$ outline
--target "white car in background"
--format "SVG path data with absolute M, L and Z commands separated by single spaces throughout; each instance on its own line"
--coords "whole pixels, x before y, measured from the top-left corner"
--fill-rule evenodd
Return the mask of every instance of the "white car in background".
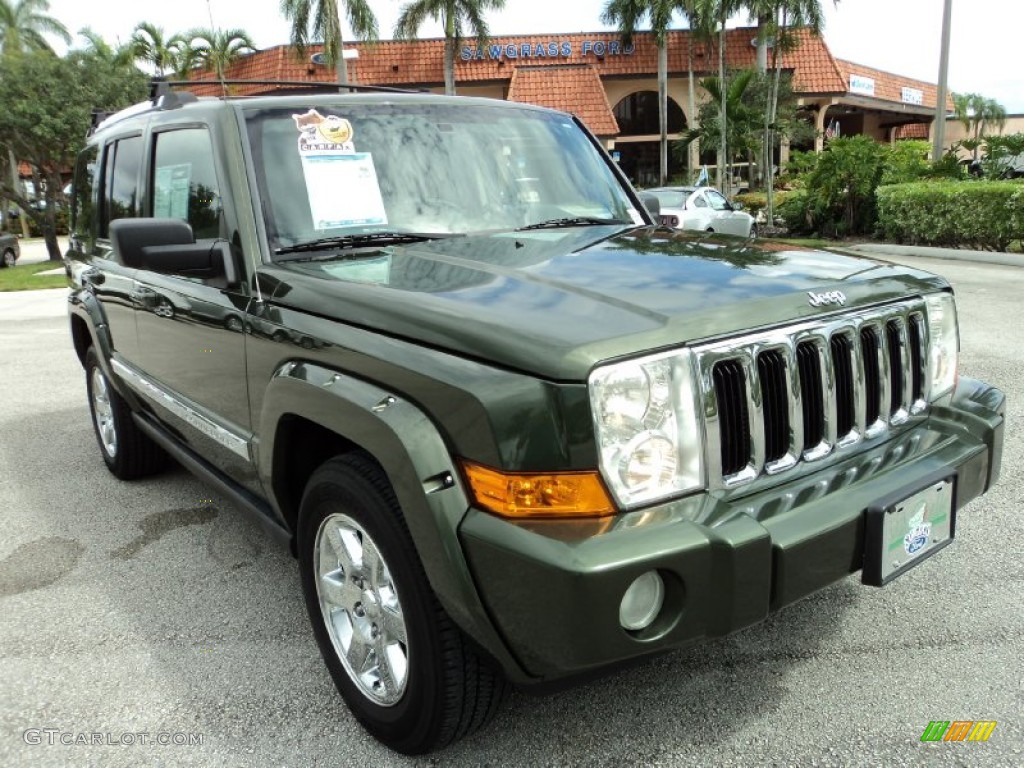
M 660 204 L 660 219 L 662 223 L 673 228 L 723 233 L 752 238 L 757 236 L 757 223 L 753 216 L 741 210 L 741 206 L 733 205 L 717 190 L 711 187 L 680 187 L 651 188 L 644 192 L 656 196 Z

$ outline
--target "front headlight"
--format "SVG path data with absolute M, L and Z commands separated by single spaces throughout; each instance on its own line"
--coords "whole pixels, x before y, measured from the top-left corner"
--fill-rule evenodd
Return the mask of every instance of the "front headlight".
M 950 292 L 926 296 L 929 340 L 928 369 L 930 388 L 930 399 L 934 401 L 951 392 L 955 386 L 958 372 L 958 357 L 959 345 L 957 317 L 954 297 Z
M 692 356 L 684 350 L 598 367 L 589 376 L 589 391 L 600 456 L 602 475 L 622 508 L 630 508 L 703 487 L 702 442 L 696 407 Z

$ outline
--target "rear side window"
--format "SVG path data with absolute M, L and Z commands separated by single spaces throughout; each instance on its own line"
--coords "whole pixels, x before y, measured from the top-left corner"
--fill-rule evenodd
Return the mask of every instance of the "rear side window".
M 104 238 L 109 236 L 109 222 L 121 218 L 131 218 L 137 216 L 138 190 L 138 179 L 142 156 L 142 137 L 136 136 L 117 140 L 107 146 L 104 167 L 104 177 L 103 214 L 101 218 L 99 235 Z
M 151 183 L 153 216 L 159 218 L 177 218 L 188 222 L 192 227 L 196 239 L 219 237 L 222 208 L 219 185 L 217 180 L 212 143 L 208 130 L 204 128 L 188 128 L 158 133 L 155 137 L 154 159 Z
M 79 247 L 85 251 L 91 251 L 96 235 L 95 199 L 94 194 L 98 175 L 98 147 L 87 147 L 80 154 L 76 163 L 73 186 L 71 221 L 71 232 L 79 242 Z

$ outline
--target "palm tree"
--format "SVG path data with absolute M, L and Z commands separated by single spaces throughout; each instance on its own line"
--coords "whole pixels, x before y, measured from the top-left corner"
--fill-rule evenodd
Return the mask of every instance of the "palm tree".
M 800 43 L 795 30 L 807 27 L 814 35 L 820 35 L 824 18 L 821 0 L 748 0 L 746 4 L 749 11 L 757 17 L 759 27 L 758 36 L 759 50 L 772 41 L 772 83 L 769 89 L 764 121 L 763 174 L 766 186 L 766 216 L 770 225 L 774 220 L 773 188 L 774 180 L 774 164 L 773 159 L 781 74 L 781 54 L 794 48 Z M 839 0 L 833 0 L 834 5 L 838 5 Z M 763 57 L 759 54 L 759 63 Z
M 420 27 L 428 17 L 443 24 L 445 37 L 444 60 L 445 94 L 455 95 L 455 55 L 463 35 L 463 29 L 468 27 L 476 38 L 478 47 L 482 47 L 487 42 L 488 28 L 483 16 L 484 11 L 489 9 L 500 10 L 504 5 L 506 0 L 414 0 L 403 7 L 395 28 L 395 37 L 414 40 Z
M 48 0 L 0 0 L 0 55 L 6 56 L 35 51 L 53 51 L 45 36 L 52 35 L 67 44 L 71 42 L 71 37 L 64 25 L 56 19 L 48 15 L 49 5 Z M 13 189 L 20 189 L 20 179 L 18 173 L 18 164 L 13 149 L 8 147 L 8 164 Z M 27 216 L 20 216 L 22 231 L 26 238 L 29 234 Z
M 696 104 L 696 88 L 694 68 L 694 43 L 699 40 L 708 40 L 712 35 L 712 25 L 711 20 L 707 15 L 707 6 L 700 0 L 682 0 L 681 7 L 688 21 L 689 29 L 689 37 L 687 47 L 688 92 L 688 122 L 687 126 L 690 130 L 699 128 L 698 112 Z M 689 181 L 693 181 L 692 174 L 699 162 L 699 145 L 691 142 L 687 156 L 687 164 L 690 175 Z
M 617 25 L 624 41 L 627 45 L 632 43 L 632 37 L 638 25 L 644 18 L 648 16 L 658 52 L 658 92 L 660 144 L 659 185 L 663 185 L 667 182 L 668 168 L 667 118 L 667 40 L 669 28 L 674 13 L 681 8 L 681 0 L 608 0 L 600 16 L 603 23 Z
M 302 56 L 311 40 L 322 42 L 328 63 L 336 67 L 338 82 L 343 85 L 348 83 L 347 67 L 343 56 L 342 13 L 343 7 L 349 24 L 354 34 L 370 42 L 377 39 L 377 23 L 375 15 L 366 0 L 281 0 L 281 10 L 292 23 L 291 42 Z
M 52 49 L 45 36 L 49 35 L 57 38 L 66 44 L 71 43 L 71 37 L 66 28 L 61 22 L 46 13 L 49 9 L 49 0 L 0 0 L 0 55 L 36 51 L 51 51 Z
M 955 118 L 962 123 L 970 138 L 962 143 L 973 152 L 973 159 L 977 161 L 980 147 L 986 131 L 987 124 L 993 124 L 1001 133 L 1006 121 L 1006 112 L 1004 107 L 997 101 L 977 93 L 968 93 L 964 94 L 953 94 Z
M 236 28 L 228 30 L 195 29 L 183 36 L 187 42 L 187 49 L 192 51 L 200 64 L 214 71 L 219 79 L 223 80 L 225 71 L 228 67 L 247 53 L 254 53 L 256 49 L 251 39 L 244 30 Z M 179 49 L 179 55 L 184 51 Z
M 152 66 L 157 76 L 162 77 L 169 71 L 175 71 L 177 67 L 180 48 L 185 42 L 181 35 L 175 35 L 167 36 L 163 29 L 148 22 L 141 22 L 136 27 L 128 45 L 130 46 L 136 61 L 141 61 Z
M 721 91 L 719 119 L 722 124 L 719 141 L 718 156 L 716 167 L 716 186 L 728 196 L 731 191 L 731 168 L 723 167 L 728 157 L 728 114 L 727 95 L 729 91 L 726 64 L 726 24 L 731 15 L 742 8 L 744 0 L 698 0 L 702 5 L 702 12 L 708 19 L 714 19 L 714 24 L 718 29 L 718 82 L 723 85 Z
M 86 41 L 84 50 L 101 59 L 112 63 L 118 66 L 129 66 L 133 64 L 135 57 L 130 45 L 113 46 L 109 43 L 98 33 L 88 26 L 79 30 L 78 35 Z

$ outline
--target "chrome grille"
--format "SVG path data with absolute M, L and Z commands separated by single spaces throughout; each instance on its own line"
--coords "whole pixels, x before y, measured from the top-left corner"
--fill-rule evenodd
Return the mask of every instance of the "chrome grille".
M 708 443 L 707 466 L 712 487 L 734 487 L 833 455 L 868 441 L 880 438 L 926 411 L 926 358 L 927 344 L 924 301 L 914 300 L 697 348 L 695 352 L 700 375 Z

